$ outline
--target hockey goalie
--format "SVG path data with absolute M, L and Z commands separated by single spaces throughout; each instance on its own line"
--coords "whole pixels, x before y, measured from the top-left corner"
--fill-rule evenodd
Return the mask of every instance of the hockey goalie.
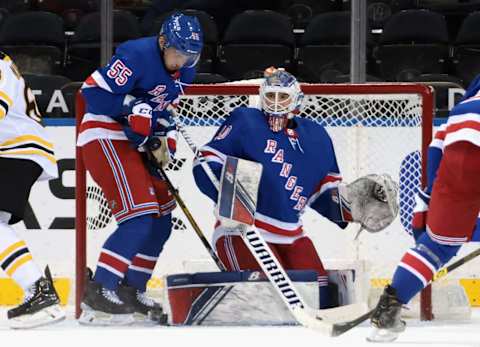
M 285 270 L 315 270 L 319 296 L 318 308 L 335 307 L 334 294 L 329 288 L 328 275 L 312 242 L 302 227 L 301 214 L 308 206 L 343 229 L 350 223 L 359 223 L 362 228 L 370 232 L 378 232 L 388 226 L 398 213 L 397 195 L 398 185 L 387 175 L 370 174 L 347 184 L 342 181 L 332 141 L 324 127 L 301 116 L 303 94 L 295 77 L 281 69 L 270 68 L 265 71 L 265 77 L 260 87 L 260 108 L 239 107 L 233 110 L 211 140 L 202 147 L 194 162 L 193 172 L 196 183 L 201 191 L 216 203 L 219 198 L 218 191 L 203 166 L 207 165 L 219 181 L 227 158 L 234 157 L 261 164 L 263 171 L 260 178 L 255 213 L 251 222 L 262 236 Z M 222 218 L 217 221 L 212 242 L 220 258 L 229 271 L 260 271 L 260 266 L 250 252 L 235 225 Z

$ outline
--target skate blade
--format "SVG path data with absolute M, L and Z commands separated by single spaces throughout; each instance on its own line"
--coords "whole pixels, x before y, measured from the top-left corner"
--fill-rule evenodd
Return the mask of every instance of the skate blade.
M 33 314 L 29 314 L 16 317 L 9 320 L 10 327 L 13 329 L 29 329 L 52 324 L 64 320 L 66 316 L 64 311 L 61 309 L 59 305 L 54 305 L 45 308 Z
M 138 312 L 135 312 L 133 316 L 134 316 L 134 325 L 141 326 L 150 326 L 167 325 L 167 320 L 168 320 L 166 315 L 158 316 L 160 315 L 153 315 L 153 316 L 150 314 L 146 315 Z
M 78 319 L 79 324 L 89 326 L 125 326 L 132 325 L 135 321 L 133 314 L 112 314 L 94 310 L 87 305 L 81 303 L 82 313 Z
M 371 332 L 369 336 L 365 339 L 369 342 L 379 343 L 388 342 L 392 342 L 396 340 L 398 338 L 399 332 L 392 331 L 387 329 L 381 329 L 374 327 L 373 327 Z

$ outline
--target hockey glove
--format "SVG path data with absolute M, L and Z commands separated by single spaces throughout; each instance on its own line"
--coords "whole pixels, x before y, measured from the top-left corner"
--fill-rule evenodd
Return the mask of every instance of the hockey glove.
M 154 158 L 151 158 L 159 165 L 163 168 L 166 167 L 172 158 L 172 157 L 168 148 L 167 140 L 166 136 L 161 137 L 151 136 L 147 141 L 147 145 L 151 153 Z
M 397 200 L 398 186 L 396 182 L 387 174 L 378 175 L 374 174 L 370 174 L 362 177 L 349 184 L 339 184 L 339 191 L 342 209 L 342 213 L 345 217 L 345 221 L 351 220 L 360 224 L 363 228 L 370 232 L 379 232 L 388 226 L 395 218 L 399 209 Z
M 412 230 L 415 241 L 419 238 L 422 233 L 426 231 L 426 224 L 428 208 L 430 200 L 430 195 L 425 192 L 420 190 L 417 194 L 415 198 L 416 202 L 415 207 L 413 212 L 412 225 Z
M 152 129 L 152 107 L 143 99 L 139 98 L 131 101 L 126 105 L 125 113 L 127 119 L 127 123 L 130 129 L 135 133 L 139 135 L 146 136 L 150 136 Z
M 177 134 L 176 127 L 170 123 L 170 115 L 168 111 L 161 111 L 154 115 L 156 120 L 153 135 L 149 139 L 147 143 L 152 153 L 156 159 L 156 161 L 164 167 L 172 160 L 176 152 Z

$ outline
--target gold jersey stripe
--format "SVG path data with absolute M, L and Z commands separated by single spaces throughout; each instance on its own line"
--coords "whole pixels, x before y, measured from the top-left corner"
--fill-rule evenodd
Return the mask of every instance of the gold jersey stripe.
M 6 115 L 6 111 L 2 106 L 0 103 L 0 120 L 3 120 L 4 119 Z
M 5 100 L 7 104 L 11 107 L 13 105 L 13 101 L 12 100 L 5 92 L 1 91 L 0 92 L 0 97 Z
M 0 157 L 4 155 L 39 155 L 46 158 L 47 159 L 54 164 L 58 163 L 57 162 L 54 156 L 49 153 L 46 152 L 39 149 L 35 149 L 37 150 L 11 150 L 13 151 L 5 150 L 0 150 Z
M 37 142 L 47 148 L 53 151 L 53 144 L 50 142 L 46 141 L 40 137 L 33 135 L 25 135 L 10 139 L 2 143 L 0 143 L 0 147 L 3 146 L 7 146 L 24 142 Z
M 27 254 L 19 259 L 10 266 L 6 271 L 6 272 L 11 278 L 14 273 L 15 273 L 18 268 L 29 261 L 33 260 L 32 254 L 28 253 Z
M 26 245 L 25 241 L 21 240 L 11 245 L 1 253 L 0 254 L 0 262 L 2 262 L 5 258 L 16 250 L 21 248 L 26 247 Z

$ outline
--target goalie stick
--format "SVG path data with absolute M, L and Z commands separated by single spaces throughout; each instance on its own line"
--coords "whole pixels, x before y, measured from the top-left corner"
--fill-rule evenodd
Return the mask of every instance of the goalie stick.
M 357 315 L 360 310 L 364 311 L 364 304 L 355 304 L 343 306 L 337 308 L 316 310 L 311 308 L 306 305 L 278 260 L 271 251 L 263 238 L 253 225 L 243 229 L 241 234 L 245 243 L 259 264 L 269 280 L 298 323 L 306 327 L 311 328 L 327 336 L 338 336 L 342 334 L 342 329 L 346 326 L 356 325 L 358 318 L 352 321 L 344 321 L 353 315 Z M 218 190 L 220 186 L 219 181 L 206 162 L 187 132 L 178 120 L 178 115 L 175 110 L 171 110 L 178 129 L 190 148 L 198 158 L 200 164 L 213 185 Z M 241 194 L 246 192 L 238 181 L 240 187 L 237 191 Z M 252 198 L 244 196 L 247 201 Z

